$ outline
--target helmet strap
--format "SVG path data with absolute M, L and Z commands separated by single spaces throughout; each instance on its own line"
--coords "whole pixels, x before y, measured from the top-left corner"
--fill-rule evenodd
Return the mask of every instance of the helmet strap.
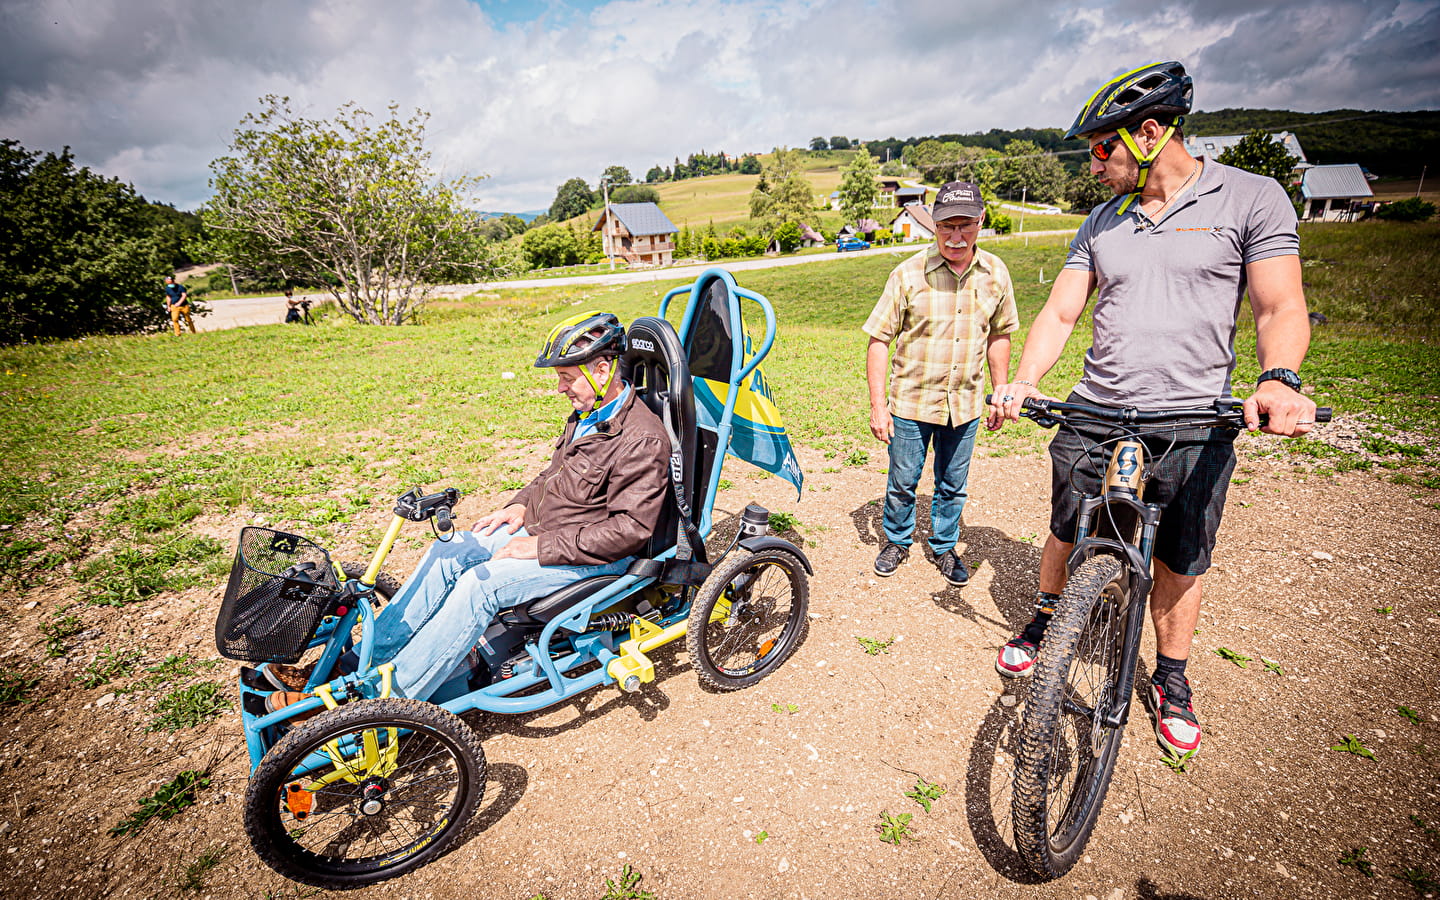
M 1146 183 L 1151 166 L 1174 133 L 1178 122 L 1167 126 L 1159 140 L 1148 154 L 1141 152 L 1128 128 L 1116 129 L 1123 142 L 1129 149 L 1136 160 L 1139 168 L 1136 190 L 1128 195 L 1117 210 L 1117 215 L 1122 215 L 1128 207 L 1140 194 Z
M 614 378 L 616 366 L 613 360 L 609 367 L 609 371 L 603 384 L 597 382 L 592 374 L 588 365 L 582 364 L 578 367 L 591 387 L 595 391 L 596 397 L 594 404 L 589 411 L 579 414 L 581 419 L 587 418 L 603 405 L 605 396 Z

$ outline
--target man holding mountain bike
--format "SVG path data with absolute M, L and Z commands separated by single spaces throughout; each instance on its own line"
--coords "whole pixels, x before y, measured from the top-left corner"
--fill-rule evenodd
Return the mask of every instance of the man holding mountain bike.
M 1007 420 L 1017 420 L 1025 398 L 1045 396 L 1035 386 L 1054 365 L 1093 293 L 1093 341 L 1072 401 L 1101 407 L 1158 410 L 1202 407 L 1230 397 L 1239 304 L 1248 291 L 1254 316 L 1258 359 L 1263 372 L 1244 406 L 1245 424 L 1278 435 L 1303 435 L 1314 423 L 1316 405 L 1300 392 L 1299 368 L 1309 343 L 1309 321 L 1302 288 L 1295 212 L 1278 182 L 1186 153 L 1180 128 L 1192 102 L 1192 81 L 1179 62 L 1161 62 L 1132 70 L 1104 84 L 1092 95 L 1065 137 L 1089 142 L 1091 172 L 1117 196 L 1092 211 L 1070 245 L 1067 260 L 1027 338 L 1013 383 L 995 387 L 994 408 Z M 1201 605 L 1201 576 L 1208 569 L 1235 457 L 1229 429 L 1192 429 L 1175 434 L 1175 445 L 1152 467 L 1144 498 L 1165 510 L 1155 542 L 1152 608 L 1158 650 L 1150 697 L 1157 739 L 1177 755 L 1197 751 L 1202 737 L 1185 669 Z M 1052 443 L 1052 530 L 1042 551 L 1036 614 L 1027 627 L 1001 648 L 995 667 L 1004 677 L 1028 676 L 1066 578 L 1078 510 L 1076 491 L 1097 493 L 1102 473 L 1084 459 L 1114 431 L 1101 425 L 1076 431 L 1061 429 Z

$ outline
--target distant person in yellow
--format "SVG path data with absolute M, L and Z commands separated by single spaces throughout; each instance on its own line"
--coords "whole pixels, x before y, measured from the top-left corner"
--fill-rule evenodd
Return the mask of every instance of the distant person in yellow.
M 184 285 L 176 282 L 174 276 L 166 276 L 164 288 L 166 296 L 166 301 L 173 327 L 175 336 L 182 335 L 181 324 L 182 317 L 192 333 L 197 333 L 191 314 L 191 309 L 188 297 L 188 292 Z
M 950 182 L 939 190 L 931 214 L 936 224 L 935 243 L 894 268 L 881 297 L 862 330 L 870 337 L 866 368 L 871 410 L 870 427 L 875 437 L 889 446 L 889 468 L 883 523 L 886 540 L 873 567 L 878 576 L 891 576 L 908 557 L 915 526 L 916 493 L 928 450 L 933 447 L 934 488 L 929 543 L 937 567 L 949 585 L 964 586 L 970 573 L 954 550 L 967 494 L 968 470 L 984 405 L 984 369 L 988 365 L 991 384 L 1007 383 L 1012 334 L 1019 324 L 1012 282 L 1005 264 L 996 256 L 975 246 L 986 215 L 980 188 L 969 182 Z M 988 427 L 999 427 L 999 416 L 992 415 Z

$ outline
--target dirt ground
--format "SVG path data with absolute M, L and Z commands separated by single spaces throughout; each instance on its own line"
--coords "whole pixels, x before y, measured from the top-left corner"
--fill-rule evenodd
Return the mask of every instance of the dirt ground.
M 1440 519 L 1435 498 L 1361 472 L 1320 478 L 1244 452 L 1262 440 L 1242 437 L 1242 482 L 1234 485 L 1189 669 L 1206 743 L 1185 774 L 1167 769 L 1144 716 L 1132 719 L 1101 821 L 1081 863 L 1063 879 L 1039 884 L 1017 864 L 1008 825 L 1011 731 L 1023 707 L 1024 687 L 1003 684 L 992 667 L 997 648 L 1027 619 L 1047 510 L 1048 474 L 1044 456 L 976 456 L 962 538 L 975 575 L 965 589 L 949 588 L 919 552 L 890 580 L 873 576 L 884 460 L 824 473 L 836 463 L 802 451 L 808 487 L 799 505 L 786 484 L 731 462 L 716 518 L 736 515 L 750 500 L 798 514 L 813 567 L 810 636 L 793 659 L 761 685 L 733 694 L 707 693 L 698 684 L 681 641 L 657 652 L 658 680 L 636 696 L 605 688 L 536 715 L 467 717 L 482 735 L 491 773 L 482 807 L 455 850 L 416 873 L 356 894 L 391 898 L 597 898 L 628 863 L 657 898 L 1165 898 L 1421 896 L 1397 873 L 1440 870 Z M 70 587 L 3 597 L 7 631 L 0 666 L 40 665 L 42 703 L 0 708 L 0 768 L 9 787 L 0 803 L 0 893 L 7 897 L 173 897 L 183 869 L 209 848 L 226 848 L 197 896 L 218 898 L 307 897 L 323 893 L 277 877 L 252 854 L 240 822 L 248 766 L 237 713 L 174 735 L 144 731 L 155 696 L 79 688 L 73 678 L 108 642 L 142 646 L 149 661 L 182 649 L 214 659 L 213 621 L 223 584 L 120 610 L 71 642 L 70 657 L 42 663 L 41 618 Z M 213 759 L 214 780 L 199 805 L 123 839 L 106 833 L 159 784 Z M 911 812 L 913 837 L 894 847 L 878 839 L 880 816 Z M 919 775 L 946 788 L 929 814 L 904 796 Z M 1360 846 L 1374 866 L 1373 879 L 1336 860 Z M 1374 761 L 1331 749 L 1349 733 L 1374 752 Z M 214 520 L 199 528 L 231 543 L 241 522 Z M 887 654 L 865 655 L 856 637 L 895 638 Z M 497 498 L 468 498 L 461 519 L 486 511 Z M 1213 653 L 1218 646 L 1255 658 L 1243 668 Z M 388 567 L 403 574 L 419 553 L 409 547 Z M 215 669 L 233 695 L 234 663 Z M 1396 714 L 1401 704 L 1419 712 L 1418 726 Z M 1281 663 L 1283 676 L 1261 666 L 1260 656 Z

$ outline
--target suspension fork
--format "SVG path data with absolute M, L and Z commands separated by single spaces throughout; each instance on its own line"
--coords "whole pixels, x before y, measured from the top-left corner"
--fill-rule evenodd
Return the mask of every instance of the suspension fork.
M 1127 724 L 1133 697 L 1135 676 L 1145 623 L 1148 598 L 1153 585 L 1151 566 L 1155 535 L 1158 527 L 1160 511 L 1156 504 L 1146 504 L 1141 514 L 1142 532 L 1139 548 L 1126 546 L 1125 564 L 1129 567 L 1129 599 L 1123 610 L 1123 635 L 1114 701 L 1102 716 L 1102 724 L 1108 728 L 1122 728 Z

